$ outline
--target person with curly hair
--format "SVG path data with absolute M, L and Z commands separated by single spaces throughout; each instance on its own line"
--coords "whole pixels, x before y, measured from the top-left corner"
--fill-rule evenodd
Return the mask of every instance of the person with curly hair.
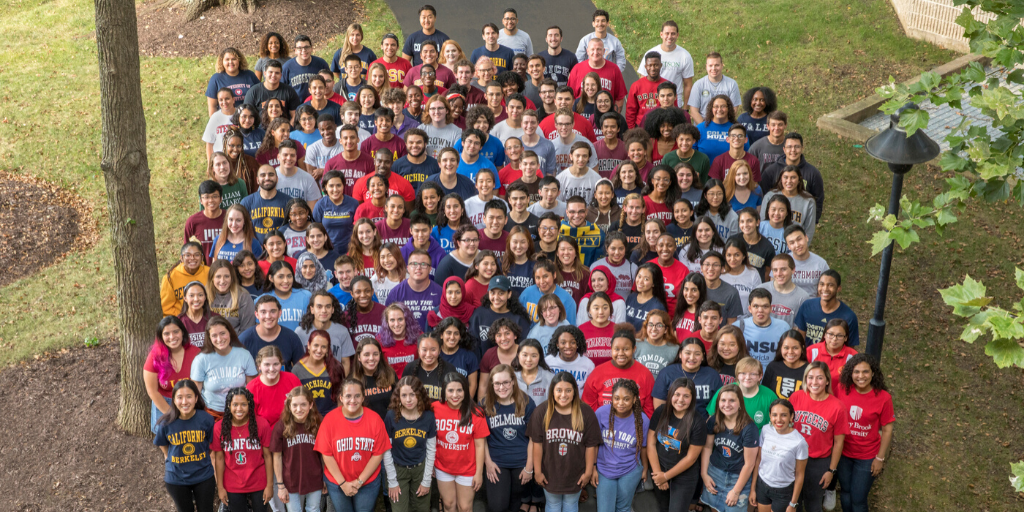
M 736 116 L 734 108 L 735 103 L 726 95 L 721 94 L 714 97 L 707 104 L 702 121 L 697 121 L 697 127 L 700 134 L 697 150 L 705 154 L 712 163 L 720 155 L 728 152 L 730 148 L 729 135 L 732 126 L 736 124 Z M 691 102 L 695 97 L 691 95 Z M 745 149 L 750 146 L 744 145 Z
M 430 507 L 430 494 L 437 443 L 437 427 L 430 400 L 423 385 L 415 376 L 405 376 L 394 385 L 396 390 L 384 419 L 385 426 L 392 444 L 391 450 L 385 453 L 384 460 L 388 486 L 387 492 L 393 512 L 428 512 Z
M 242 104 L 246 94 L 250 88 L 260 83 L 260 79 L 254 71 L 249 70 L 246 58 L 239 50 L 230 47 L 224 49 L 218 57 L 216 63 L 216 73 L 212 75 L 208 82 L 206 93 L 209 115 L 213 116 L 217 110 L 219 92 L 226 89 L 230 94 L 230 98 L 233 102 L 233 107 L 237 107 Z
M 545 361 L 553 373 L 566 372 L 572 375 L 578 386 L 584 385 L 589 375 L 596 366 L 587 356 L 587 342 L 584 334 L 578 327 L 571 325 L 565 325 L 556 329 L 547 342 Z
M 315 439 L 323 418 L 314 403 L 313 393 L 305 387 L 298 386 L 288 392 L 285 398 L 283 411 L 280 420 L 275 424 L 271 434 L 270 449 L 273 457 L 276 480 L 276 505 L 286 505 L 289 511 L 311 510 L 315 506 L 319 506 L 323 487 L 321 455 L 314 450 Z
M 479 357 L 474 351 L 477 347 L 463 322 L 455 317 L 446 317 L 436 326 L 431 335 L 441 341 L 439 357 L 452 366 L 469 381 L 471 390 L 475 393 L 478 383 Z
M 389 305 L 384 309 L 383 318 L 380 328 L 375 337 L 382 347 L 383 356 L 398 375 L 403 375 L 403 371 L 406 365 L 412 363 L 416 357 L 418 340 L 423 334 L 422 329 L 409 308 L 400 301 Z
M 215 419 L 207 412 L 198 388 L 194 382 L 186 378 L 176 382 L 170 394 L 173 398 L 166 413 L 155 423 L 153 444 L 160 448 L 165 458 L 165 486 L 178 512 L 195 511 L 212 511 L 217 488 L 214 468 L 211 462 L 211 447 Z
M 596 467 L 590 483 L 596 487 L 598 510 L 602 512 L 629 512 L 632 508 L 632 502 L 640 481 L 648 478 L 649 463 L 647 449 L 647 433 L 650 423 L 649 416 L 642 411 L 641 395 L 637 383 L 629 379 L 620 379 L 613 385 L 611 402 L 602 406 L 595 411 L 602 433 L 603 443 L 598 450 Z
M 771 88 L 762 86 L 748 89 L 744 94 L 742 98 L 743 113 L 739 115 L 738 122 L 746 127 L 751 146 L 760 139 L 769 135 L 768 116 L 777 110 L 778 106 L 776 94 Z
M 237 387 L 228 391 L 225 397 L 227 411 L 223 418 L 214 425 L 211 446 L 217 482 L 218 496 L 231 512 L 266 512 L 268 503 L 274 495 L 274 482 L 273 463 L 270 448 L 271 427 L 265 419 L 257 415 L 253 395 L 248 389 Z
M 849 411 L 851 435 L 845 440 L 838 468 L 840 491 L 840 501 L 845 511 L 868 512 L 867 498 L 874 480 L 884 469 L 885 461 L 889 453 L 893 432 L 894 412 L 892 399 L 877 361 L 872 355 L 858 354 L 849 359 L 842 370 L 835 395 Z

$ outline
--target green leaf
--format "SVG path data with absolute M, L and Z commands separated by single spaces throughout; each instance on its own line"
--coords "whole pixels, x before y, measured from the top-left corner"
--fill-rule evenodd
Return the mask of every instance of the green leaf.
M 882 220 L 882 224 L 883 228 L 887 231 L 891 231 L 895 227 L 897 223 L 897 217 L 892 214 L 887 214 Z
M 987 182 L 983 190 L 983 196 L 987 201 L 992 202 L 1004 201 L 1009 197 L 1011 189 L 1009 183 L 1004 180 L 995 180 L 997 181 Z
M 1004 339 L 1017 340 L 1024 339 L 1024 324 L 1021 323 L 1022 319 L 1014 317 L 1007 312 L 999 310 L 1002 314 L 990 316 L 988 323 L 991 325 L 994 337 L 998 339 Z
M 873 221 L 883 219 L 886 213 L 886 208 L 877 202 L 874 206 L 869 209 L 869 216 L 868 221 L 869 223 Z
M 888 231 L 877 231 L 872 237 L 870 242 L 872 246 L 872 257 L 882 252 L 891 242 Z
M 939 290 L 941 296 L 946 304 L 953 307 L 953 313 L 959 316 L 973 316 L 979 312 L 981 308 L 965 305 L 969 302 L 979 298 L 985 297 L 987 289 L 981 282 L 975 280 L 967 275 L 963 283 Z
M 1013 83 L 1020 84 L 1024 84 L 1024 69 L 1017 69 L 1006 76 L 1006 81 Z
M 967 160 L 954 152 L 948 151 L 942 154 L 940 158 L 939 164 L 942 169 L 946 171 L 959 171 L 964 169 L 967 164 Z M 950 142 L 948 138 L 946 139 L 953 145 L 951 140 Z
M 1015 267 L 1015 276 L 1016 284 L 1020 289 L 1024 290 L 1024 271 L 1019 267 Z
M 1019 462 L 1010 464 L 1011 472 L 1010 481 L 1016 493 L 1024 492 L 1024 460 Z
M 922 109 L 909 109 L 902 112 L 900 116 L 899 126 L 905 129 L 908 137 L 914 134 L 917 130 L 927 128 L 930 117 L 928 112 Z
M 921 74 L 920 78 L 920 82 L 924 90 L 925 91 L 929 91 L 937 87 L 941 80 L 941 76 L 937 73 L 928 71 Z
M 960 15 L 955 20 L 958 25 L 964 27 L 965 31 L 964 35 L 970 38 L 971 35 L 985 28 L 984 24 L 978 21 L 977 21 L 970 8 L 964 6 L 964 8 Z
M 938 210 L 936 217 L 936 221 L 939 226 L 944 226 L 958 221 L 957 216 L 948 208 L 943 208 Z
M 999 368 L 1006 368 L 1011 366 L 1024 367 L 1024 349 L 1015 340 L 1001 339 L 995 339 L 986 345 L 985 350 L 986 355 L 993 357 L 994 361 Z
M 964 71 L 964 73 L 969 81 L 977 83 L 981 83 L 985 80 L 986 76 L 985 72 L 981 64 L 976 61 L 972 61 Z M 969 9 L 965 8 L 965 14 L 963 14 L 957 19 L 957 23 L 963 25 L 960 21 L 965 16 L 971 20 L 971 22 L 980 24 L 975 20 L 973 15 Z
M 921 241 L 916 231 L 917 230 L 902 228 L 904 227 L 895 227 L 890 234 L 891 238 L 897 242 L 903 250 L 907 249 L 912 243 Z

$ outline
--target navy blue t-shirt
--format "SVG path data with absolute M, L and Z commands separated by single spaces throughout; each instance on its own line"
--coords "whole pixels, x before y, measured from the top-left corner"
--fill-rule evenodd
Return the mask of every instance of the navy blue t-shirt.
M 527 288 L 535 284 L 533 276 L 535 261 L 532 259 L 523 264 L 518 264 L 512 263 L 506 276 L 509 280 L 511 285 L 512 297 L 509 299 L 518 301 L 519 295 Z
M 744 448 L 755 448 L 759 446 L 759 433 L 756 424 L 752 421 L 744 427 L 739 435 L 734 434 L 731 429 L 723 429 L 721 433 L 714 434 L 715 416 L 706 419 L 706 427 L 707 435 L 714 435 L 713 448 L 710 459 L 710 464 L 729 473 L 740 473 L 744 464 Z
M 168 425 L 158 425 L 153 444 L 157 446 L 167 446 L 168 456 L 165 462 L 165 482 L 172 485 L 185 486 L 197 484 L 214 478 L 214 470 L 211 461 L 210 449 L 215 421 L 213 417 L 204 410 L 199 410 L 188 420 L 180 418 Z
M 305 347 L 293 330 L 281 326 L 278 336 L 273 340 L 268 342 L 262 339 L 256 331 L 259 326 L 254 326 L 241 333 L 238 338 L 255 360 L 260 350 L 264 347 L 271 345 L 277 346 L 281 350 L 283 358 L 281 370 L 290 372 L 293 365 L 298 363 L 305 354 Z
M 507 70 L 511 69 L 513 59 L 515 55 L 513 50 L 503 45 L 499 45 L 498 49 L 492 52 L 484 46 L 477 48 L 472 52 L 470 60 L 474 64 L 478 61 L 480 57 L 486 57 L 491 60 L 495 67 L 495 75 L 499 74 Z
M 323 59 L 313 55 L 309 64 L 304 66 L 298 63 L 297 59 L 293 58 L 284 63 L 282 67 L 282 75 L 281 82 L 290 84 L 300 99 L 300 100 L 309 96 L 308 89 L 308 81 L 313 77 L 318 75 L 319 71 L 330 69 L 328 63 Z
M 318 200 L 313 209 L 313 220 L 323 224 L 335 250 L 342 254 L 347 253 L 350 239 L 352 235 L 354 223 L 354 214 L 360 203 L 359 201 L 345 194 L 340 205 L 335 205 L 329 197 L 325 196 Z M 332 271 L 335 265 L 331 261 L 331 265 L 325 268 Z
M 536 407 L 533 401 L 527 399 L 524 416 L 515 416 L 515 403 L 508 405 L 495 404 L 495 415 L 487 417 L 490 434 L 487 439 L 491 459 L 500 468 L 523 468 L 527 461 L 529 439 L 526 434 L 527 425 Z
M 833 313 L 824 313 L 821 307 L 821 301 L 817 298 L 812 298 L 803 302 L 796 315 L 793 326 L 805 332 L 807 339 L 807 346 L 823 341 L 825 327 L 830 320 L 837 318 L 845 320 L 849 326 L 850 330 L 847 344 L 856 347 L 859 343 L 859 328 L 857 316 L 845 302 L 840 301 L 839 307 Z
M 240 203 L 249 213 L 257 237 L 261 243 L 266 235 L 271 231 L 279 228 L 287 222 L 286 205 L 293 198 L 282 192 L 278 191 L 272 199 L 266 200 L 256 191 L 242 199 Z
M 551 56 L 546 49 L 538 54 L 544 58 L 546 65 L 544 73 L 545 78 L 549 78 L 556 81 L 560 87 L 567 84 L 569 75 L 573 67 L 578 64 L 578 60 L 573 52 L 562 47 L 562 51 L 556 56 Z
M 418 192 L 420 186 L 428 177 L 439 173 L 440 169 L 437 160 L 427 154 L 425 161 L 419 164 L 414 164 L 408 160 L 408 154 L 395 161 L 392 166 L 392 171 L 406 179 L 414 189 L 414 192 Z
M 488 307 L 481 306 L 476 309 L 470 319 L 467 328 L 469 332 L 470 336 L 474 338 L 474 345 L 473 349 L 477 356 L 481 358 L 484 353 L 493 346 L 489 340 L 489 331 L 494 322 L 500 318 L 507 318 L 516 323 L 520 328 L 521 332 L 515 343 L 518 343 L 522 341 L 528 333 L 532 325 L 529 319 L 523 317 L 510 311 L 505 313 L 497 313 Z M 509 301 L 514 300 L 510 297 Z
M 465 200 L 473 196 L 477 195 L 476 187 L 473 181 L 463 175 L 457 173 L 456 178 L 457 182 L 454 188 L 448 189 L 440 180 L 439 171 L 438 174 L 431 175 L 424 181 L 429 181 L 438 183 L 445 195 L 452 193 L 457 193 Z
M 642 328 L 644 322 L 651 311 L 658 310 L 666 311 L 667 307 L 657 298 L 653 297 L 644 304 L 640 304 L 637 299 L 638 293 L 635 292 L 630 294 L 626 301 L 626 320 L 634 325 L 635 329 L 639 332 Z
M 442 350 L 439 357 L 456 368 L 460 374 L 467 377 L 475 372 L 479 371 L 479 357 L 471 351 L 461 347 L 460 346 L 454 354 L 447 354 Z
M 327 102 L 324 108 L 320 110 L 317 110 L 317 119 L 321 115 L 326 114 L 331 115 L 334 119 L 335 123 L 340 126 L 341 124 L 341 120 L 340 105 L 332 101 L 327 101 Z M 311 104 L 308 99 L 303 105 Z
M 362 81 L 356 85 L 349 85 L 345 78 L 337 82 L 334 87 L 334 92 L 345 97 L 347 101 L 355 101 L 359 90 L 368 85 L 366 81 Z
M 668 401 L 667 392 L 673 381 L 681 377 L 689 378 L 694 382 L 696 394 L 696 406 L 698 411 L 706 411 L 707 405 L 715 394 L 723 385 L 719 373 L 710 367 L 704 366 L 694 373 L 684 371 L 681 364 L 675 362 L 661 370 L 656 380 L 651 396 L 660 400 Z
M 375 133 L 376 129 L 374 124 L 375 116 L 374 114 L 367 114 L 369 115 L 360 114 L 359 121 L 359 128 L 363 129 L 371 133 Z
M 747 135 L 749 144 L 753 144 L 758 140 L 768 135 L 768 130 L 767 126 L 768 120 L 767 116 L 755 120 L 749 113 L 745 112 L 739 115 L 737 121 L 739 124 L 743 124 L 747 130 Z
M 235 106 L 236 108 L 242 105 L 246 94 L 251 87 L 261 82 L 252 70 L 246 70 L 238 72 L 238 75 L 233 77 L 224 72 L 216 73 L 210 77 L 206 91 L 206 97 L 215 99 L 219 90 L 226 87 L 232 90 Z
M 361 78 L 366 79 L 369 65 L 378 58 L 374 52 L 364 45 L 361 51 L 353 53 L 359 57 L 362 63 L 361 70 Z M 342 50 L 340 47 L 334 54 L 330 66 L 332 72 L 340 76 L 340 80 L 344 80 L 347 76 L 345 70 L 344 63 L 341 59 L 341 54 Z
M 422 64 L 422 60 L 420 56 L 421 44 L 426 41 L 434 41 L 437 45 L 438 53 L 446 40 L 450 39 L 447 35 L 440 31 L 435 29 L 434 33 L 430 35 L 425 35 L 421 29 L 409 35 L 406 40 L 402 49 L 403 54 L 412 56 L 412 67 Z
M 396 415 L 393 410 L 388 410 L 384 418 L 384 424 L 390 438 L 392 447 L 391 452 L 395 464 L 408 467 L 417 465 L 425 461 L 427 444 L 428 439 L 436 438 L 436 424 L 433 412 L 428 408 L 414 421 L 409 421 L 400 414 Z
M 255 158 L 257 152 L 266 134 L 265 129 L 261 127 L 257 127 L 257 128 L 250 130 L 249 133 L 243 135 L 243 150 L 245 154 Z

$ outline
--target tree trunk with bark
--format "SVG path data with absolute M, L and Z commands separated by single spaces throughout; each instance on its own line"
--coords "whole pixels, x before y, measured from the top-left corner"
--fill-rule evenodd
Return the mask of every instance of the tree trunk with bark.
M 219 5 L 226 5 L 231 7 L 234 11 L 252 14 L 257 9 L 257 0 L 180 0 L 186 5 L 185 18 L 186 21 L 192 21 L 198 19 L 202 14 L 206 10 Z
M 102 168 L 106 185 L 116 283 L 120 354 L 120 398 L 117 419 L 118 427 L 130 434 L 141 436 L 151 435 L 149 427 L 150 403 L 142 378 L 143 367 L 161 312 L 152 209 L 149 191 L 150 176 L 146 146 L 146 126 L 141 95 L 139 53 L 135 4 L 133 0 L 95 0 L 96 35 L 98 48 L 101 95 L 102 133 Z

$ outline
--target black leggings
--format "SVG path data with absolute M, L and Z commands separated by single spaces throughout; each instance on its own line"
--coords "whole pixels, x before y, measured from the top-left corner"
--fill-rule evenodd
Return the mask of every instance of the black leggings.
M 214 508 L 214 500 L 217 494 L 216 479 L 211 477 L 210 479 L 193 485 L 176 485 L 164 482 L 167 491 L 174 503 L 177 512 L 213 512 Z
M 228 493 L 228 508 L 229 512 L 266 512 L 270 509 L 263 501 L 263 490 L 247 493 Z
M 497 483 L 493 483 L 485 476 L 487 508 L 487 512 L 501 512 L 518 511 L 522 502 L 521 497 L 523 489 L 520 480 L 522 468 L 499 468 Z
M 830 456 L 819 458 L 808 458 L 805 471 L 805 475 L 801 493 L 800 501 L 805 512 L 822 512 L 823 508 L 823 499 L 825 491 L 820 484 L 821 479 L 828 470 L 831 463 L 831 454 Z M 833 489 L 838 478 L 833 477 L 830 488 Z
M 694 495 L 700 481 L 700 475 L 699 471 L 685 471 L 685 472 L 668 481 L 669 489 L 664 491 L 655 486 L 654 493 L 658 506 L 660 512 L 684 512 L 688 511 Z

